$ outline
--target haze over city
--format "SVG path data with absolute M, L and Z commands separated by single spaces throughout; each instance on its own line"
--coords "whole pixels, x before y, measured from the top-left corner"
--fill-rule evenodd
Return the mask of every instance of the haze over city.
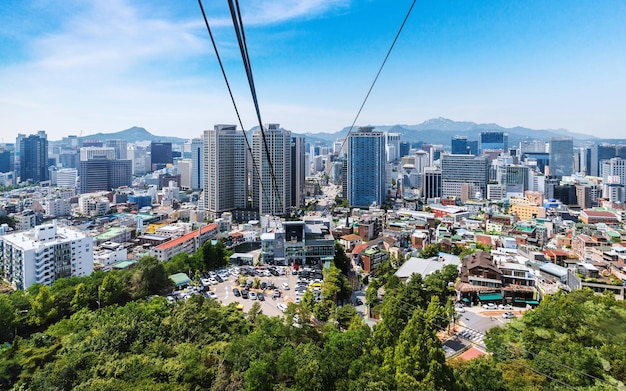
M 626 8 L 621 1 L 546 3 L 538 1 L 492 2 L 417 2 L 357 124 L 416 124 L 439 115 L 461 121 L 494 122 L 506 127 L 557 128 L 605 137 L 624 137 L 626 128 L 625 99 Z M 45 130 L 52 141 L 70 134 L 112 132 L 140 125 L 154 134 L 194 138 L 217 123 L 238 123 L 196 2 L 96 1 L 8 1 L 0 4 L 0 141 L 14 142 L 16 134 Z M 272 1 L 242 2 L 241 7 L 263 122 L 277 122 L 296 133 L 335 132 L 350 125 L 412 1 L 301 0 L 282 4 Z M 205 6 L 246 129 L 257 125 L 226 2 L 206 2 Z

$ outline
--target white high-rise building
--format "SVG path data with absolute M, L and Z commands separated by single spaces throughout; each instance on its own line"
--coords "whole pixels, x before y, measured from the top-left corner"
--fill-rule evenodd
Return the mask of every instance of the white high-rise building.
M 264 137 L 259 129 L 253 133 L 253 156 L 256 166 L 259 171 L 260 180 L 257 173 L 253 171 L 253 186 L 252 207 L 258 210 L 261 215 L 265 214 L 280 216 L 288 214 L 291 200 L 291 132 L 281 128 L 279 124 L 266 124 L 263 131 Z
M 176 162 L 178 173 L 181 177 L 180 184 L 181 188 L 186 189 L 191 189 L 192 183 L 192 159 L 181 159 Z
M 74 276 L 87 276 L 93 272 L 93 237 L 68 227 L 59 227 L 54 223 L 37 226 L 32 230 L 5 235 L 0 237 L 0 269 L 3 278 L 9 282 L 16 289 L 27 289 L 32 285 L 38 283 L 50 285 L 59 278 Z
M 247 205 L 247 190 L 246 149 L 245 135 L 236 129 L 236 125 L 215 125 L 213 130 L 205 130 L 203 136 L 203 159 L 205 167 L 203 174 L 203 199 L 204 209 L 212 214 L 214 218 L 219 217 L 223 212 L 238 209 L 245 209 Z

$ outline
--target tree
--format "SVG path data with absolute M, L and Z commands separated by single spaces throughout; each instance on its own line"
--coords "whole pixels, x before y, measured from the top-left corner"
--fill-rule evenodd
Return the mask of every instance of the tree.
M 13 334 L 16 323 L 17 317 L 17 313 L 16 309 L 10 299 L 4 294 L 0 294 L 0 343 L 2 343 L 10 340 Z
M 51 288 L 46 285 L 42 285 L 39 289 L 37 296 L 31 301 L 30 321 L 33 325 L 38 326 L 47 325 L 56 318 L 58 311 L 54 306 L 54 299 L 51 293 Z
M 101 306 L 107 306 L 116 303 L 121 303 L 123 298 L 124 292 L 124 286 L 118 276 L 114 271 L 110 271 L 104 278 L 101 285 L 100 285 L 98 294 Z
M 349 272 L 350 268 L 350 258 L 347 256 L 343 247 L 337 240 L 335 243 L 335 250 L 334 263 L 336 267 L 340 269 L 343 274 L 347 276 Z
M 162 263 L 155 257 L 148 256 L 140 259 L 134 271 L 133 280 L 133 293 L 135 298 L 141 298 L 153 294 L 161 293 L 170 289 L 172 285 L 171 281 L 166 273 Z
M 74 296 L 70 303 L 71 306 L 74 311 L 77 311 L 83 308 L 88 308 L 90 301 L 90 296 L 87 287 L 84 283 L 81 283 L 76 286 Z

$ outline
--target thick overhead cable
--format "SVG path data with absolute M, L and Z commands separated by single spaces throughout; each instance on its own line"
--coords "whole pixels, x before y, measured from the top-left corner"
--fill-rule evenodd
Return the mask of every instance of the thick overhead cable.
M 278 198 L 278 210 L 284 210 L 281 196 L 278 187 L 274 169 L 261 117 L 256 90 L 255 86 L 246 42 L 244 29 L 239 6 L 238 0 L 228 0 L 230 10 L 236 35 L 240 49 L 243 63 L 245 68 L 251 93 L 257 116 L 266 157 L 267 158 L 273 185 L 273 194 Z M 273 210 L 273 203 L 269 203 Z M 259 175 L 259 181 L 263 180 Z
M 245 129 L 242 123 L 241 117 L 236 104 L 223 64 L 215 41 L 201 0 L 198 0 L 198 2 L 204 21 L 214 49 L 220 68 L 225 82 L 241 128 L 244 135 L 244 139 L 246 144 L 246 147 L 251 157 L 253 157 L 253 153 L 246 134 Z M 269 204 L 270 198 L 267 194 L 267 192 L 264 188 L 262 182 L 260 184 L 261 191 L 266 198 Z M 260 173 L 256 163 L 253 158 L 252 160 L 253 166 L 258 178 L 260 177 Z

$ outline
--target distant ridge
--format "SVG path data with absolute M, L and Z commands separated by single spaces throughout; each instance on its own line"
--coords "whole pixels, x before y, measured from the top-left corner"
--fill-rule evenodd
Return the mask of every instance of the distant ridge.
M 578 133 L 570 132 L 564 129 L 547 129 L 537 130 L 519 126 L 510 128 L 506 128 L 494 123 L 488 123 L 480 124 L 468 121 L 456 121 L 440 117 L 427 120 L 420 124 L 414 125 L 399 124 L 395 125 L 376 125 L 375 128 L 380 131 L 400 133 L 402 140 L 413 142 L 426 142 L 436 144 L 450 145 L 452 138 L 456 136 L 464 136 L 471 140 L 477 140 L 480 133 L 486 131 L 497 131 L 509 133 L 509 145 L 513 145 L 525 140 L 538 139 L 543 139 L 547 141 L 552 137 L 571 137 L 580 142 L 582 141 L 601 142 L 602 140 L 594 136 Z M 335 133 L 308 133 L 304 135 L 308 138 L 330 141 L 344 137 L 348 134 L 350 128 L 346 127 Z M 359 127 L 355 126 L 354 132 Z
M 178 144 L 184 143 L 187 139 L 168 136 L 160 136 L 152 134 L 142 127 L 131 127 L 131 128 L 117 132 L 111 133 L 100 133 L 78 137 L 81 139 L 92 139 L 106 141 L 104 140 L 117 139 L 122 139 L 126 140 L 130 143 L 151 142 L 170 142 Z

